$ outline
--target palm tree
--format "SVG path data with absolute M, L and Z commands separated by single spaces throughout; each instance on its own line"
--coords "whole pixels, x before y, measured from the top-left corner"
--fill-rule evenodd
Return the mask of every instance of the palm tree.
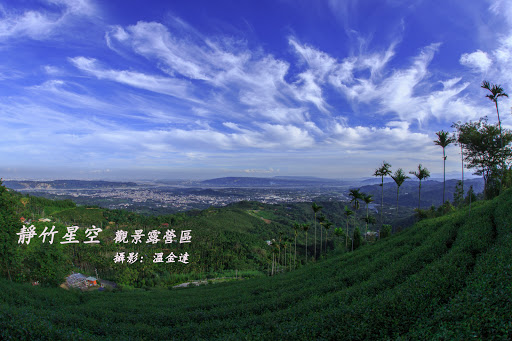
M 346 217 L 346 236 L 348 237 L 348 226 L 349 216 L 353 214 L 354 212 L 347 207 L 346 205 L 345 208 L 344 214 Z M 348 239 L 347 237 L 346 240 L 346 247 L 348 247 Z
M 414 175 L 418 178 L 419 182 L 419 192 L 418 211 L 420 208 L 421 188 L 421 181 L 430 177 L 430 173 L 427 168 L 422 168 L 422 166 L 423 165 L 419 164 L 418 169 L 418 171 L 410 171 L 409 174 L 413 174 Z
M 290 249 L 289 254 L 289 267 L 291 272 L 292 268 L 292 242 L 293 240 L 289 238 L 287 238 L 287 242 L 288 242 L 290 246 L 289 251 Z
M 297 238 L 298 232 L 301 227 L 301 225 L 296 222 L 295 221 L 293 225 L 295 237 L 295 248 L 294 263 L 294 267 L 296 267 L 296 256 L 297 250 L 296 252 L 297 242 Z
M 306 265 L 307 263 L 307 245 L 308 247 L 307 239 L 308 233 L 307 233 L 310 227 L 310 224 L 309 223 L 306 223 L 302 224 L 302 229 L 305 231 L 306 235 L 306 255 L 305 253 L 306 259 Z
M 380 167 L 375 170 L 374 175 L 375 176 L 380 176 L 382 181 L 380 185 L 382 187 L 381 196 L 381 224 L 382 226 L 383 222 L 383 192 L 384 182 L 383 180 L 385 176 L 390 176 L 392 173 L 390 169 L 391 165 L 385 161 L 383 161 L 383 163 Z
M 398 214 L 398 207 L 399 189 L 400 187 L 406 179 L 409 179 L 409 177 L 405 175 L 405 174 L 401 168 L 400 168 L 392 175 L 391 176 L 393 180 L 394 180 L 397 185 L 397 208 L 396 210 Z
M 355 222 L 357 211 L 360 207 L 359 200 L 363 200 L 363 195 L 360 191 L 360 189 L 350 189 L 349 192 L 350 192 L 349 195 L 351 198 L 351 203 L 353 203 L 354 211 L 354 222 Z
M 366 214 L 367 212 L 366 219 L 366 230 L 365 237 L 368 230 L 368 226 L 369 208 L 369 204 L 374 201 L 373 199 L 373 195 L 365 194 L 363 192 L 363 201 L 365 202 L 366 206 Z
M 274 238 L 271 243 L 272 255 L 272 269 L 271 274 L 273 277 L 275 270 L 276 267 L 275 264 L 276 263 L 275 258 L 276 258 L 275 255 L 277 247 L 275 240 Z
M 273 249 L 274 247 L 274 253 L 273 270 L 273 274 L 278 272 L 278 264 L 277 251 L 279 248 L 279 244 L 274 239 Z
M 464 193 L 464 146 L 460 139 L 460 134 L 458 134 L 454 133 L 452 137 L 454 141 L 455 144 L 460 146 L 461 150 L 461 169 L 462 173 L 461 177 L 462 189 L 462 193 Z M 461 122 L 459 121 L 456 123 L 452 123 L 452 128 L 456 128 L 458 132 L 461 126 Z
M 324 224 L 325 220 L 325 216 L 319 216 L 317 219 L 321 227 Z M 322 253 L 322 242 L 323 238 L 322 237 L 322 228 L 320 227 L 321 236 L 320 251 L 320 256 Z
M 508 94 L 505 93 L 503 89 L 500 85 L 492 84 L 492 85 L 487 81 L 483 81 L 481 87 L 490 91 L 492 93 L 485 96 L 495 103 L 498 119 L 499 128 L 500 134 L 500 149 L 503 149 L 501 122 L 499 114 L 498 103 L 498 97 L 508 97 Z M 502 179 L 501 183 L 500 192 L 503 186 L 503 182 L 504 160 L 502 160 Z
M 434 143 L 435 144 L 441 146 L 443 149 L 443 171 L 444 175 L 443 179 L 443 205 L 445 201 L 445 164 L 447 156 L 445 154 L 445 148 L 451 143 L 455 140 L 451 137 L 449 137 L 449 133 L 442 130 L 437 132 L 436 133 L 438 139 L 433 141 Z
M 328 231 L 333 224 L 334 223 L 332 223 L 328 220 L 326 220 L 323 224 L 324 228 L 326 229 L 326 233 L 325 248 L 325 252 L 327 252 L 327 243 Z
M 282 240 L 283 232 L 279 232 L 279 240 L 277 245 L 278 245 L 279 252 L 277 266 L 278 264 L 278 268 L 281 261 L 280 255 L 281 255 Z
M 335 226 L 334 231 L 335 236 L 336 236 L 340 237 L 345 235 L 346 234 L 342 231 L 342 227 L 338 227 L 336 228 Z
M 288 242 L 286 238 L 283 241 L 282 245 L 284 250 L 284 271 L 286 271 L 286 250 L 288 246 Z
M 324 207 L 320 206 L 319 206 L 315 203 L 313 203 L 312 206 L 313 211 L 314 211 L 315 229 L 315 252 L 314 250 L 315 260 L 316 258 L 316 243 L 317 245 L 316 237 L 317 233 L 316 220 L 316 216 L 317 212 L 318 212 Z

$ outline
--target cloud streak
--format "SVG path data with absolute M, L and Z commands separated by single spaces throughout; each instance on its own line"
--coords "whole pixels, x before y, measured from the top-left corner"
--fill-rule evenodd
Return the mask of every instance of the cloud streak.
M 26 37 L 36 40 L 43 40 L 48 39 L 57 34 L 61 33 L 60 29 L 70 24 L 74 17 L 89 17 L 94 16 L 96 11 L 93 5 L 88 0 L 46 0 L 46 4 L 52 5 L 56 8 L 54 11 L 44 10 L 27 10 L 20 14 L 13 12 L 4 9 L 2 18 L 0 16 L 0 41 L 10 39 L 18 39 Z

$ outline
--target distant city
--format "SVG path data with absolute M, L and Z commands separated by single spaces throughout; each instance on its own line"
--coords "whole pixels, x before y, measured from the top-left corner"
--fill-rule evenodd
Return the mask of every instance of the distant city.
M 350 188 L 360 187 L 364 192 L 374 195 L 374 201 L 381 195 L 380 179 L 374 178 L 355 180 L 338 180 L 308 177 L 279 177 L 267 178 L 245 177 L 229 177 L 200 181 L 185 180 L 132 182 L 70 180 L 37 181 L 31 180 L 7 180 L 3 182 L 7 187 L 23 193 L 54 199 L 70 199 L 81 205 L 91 205 L 111 209 L 121 209 L 148 214 L 165 214 L 205 208 L 224 206 L 241 201 L 256 201 L 269 204 L 303 202 L 348 201 L 347 193 Z M 428 207 L 433 204 L 437 205 L 441 204 L 442 182 L 431 180 L 424 183 L 422 193 L 424 204 Z M 400 205 L 414 207 L 417 203 L 417 181 L 409 180 L 404 183 L 400 199 Z M 385 179 L 385 192 L 384 201 L 394 205 L 396 198 L 396 186 L 392 179 Z M 466 179 L 466 183 L 473 186 L 476 193 L 483 189 L 482 179 Z M 452 198 L 457 180 L 447 180 L 447 196 Z M 470 188 L 466 185 L 465 192 Z
M 22 193 L 54 199 L 70 199 L 78 204 L 98 206 L 111 209 L 126 209 L 132 211 L 144 213 L 171 213 L 196 209 L 205 209 L 212 206 L 222 206 L 241 201 L 256 201 L 269 204 L 299 202 L 309 202 L 317 200 L 326 201 L 338 201 L 347 199 L 344 193 L 350 185 L 337 181 L 321 179 L 308 180 L 298 179 L 280 179 L 254 178 L 222 178 L 204 181 L 171 181 L 136 183 L 128 182 L 87 181 L 73 180 L 39 181 L 4 181 L 6 187 L 13 189 Z M 327 188 L 328 183 L 334 186 Z

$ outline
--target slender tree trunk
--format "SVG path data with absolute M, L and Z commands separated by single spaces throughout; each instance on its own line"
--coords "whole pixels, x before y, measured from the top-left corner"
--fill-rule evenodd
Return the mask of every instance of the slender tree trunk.
M 325 245 L 325 254 L 327 251 L 327 242 L 328 234 L 328 230 L 326 230 L 326 234 Z
M 348 217 L 347 217 L 346 232 L 346 249 L 348 246 Z
M 320 256 L 322 253 L 322 244 L 323 238 L 322 231 L 322 227 L 320 227 L 321 240 L 320 247 Z
M 286 248 L 285 246 L 284 257 L 284 265 L 286 271 Z
M 353 232 L 357 226 L 356 224 L 357 224 L 356 218 L 356 214 L 354 212 L 354 227 Z
M 462 167 L 461 165 L 462 175 L 462 188 L 463 198 L 464 196 L 464 161 L 463 150 L 463 146 L 464 145 L 460 144 L 461 148 L 461 161 Z
M 381 187 L 382 185 L 381 196 L 381 213 L 380 211 L 381 215 L 381 228 L 383 224 L 383 188 L 384 184 L 383 181 L 383 177 L 382 175 L 382 180 Z
M 398 215 L 398 206 L 399 192 L 399 187 L 397 187 L 397 201 L 396 212 Z
M 307 240 L 308 238 L 307 237 L 308 235 L 306 231 L 306 256 L 305 254 L 306 258 L 306 263 L 307 265 L 307 260 L 308 254 L 307 256 L 308 249 L 307 251 L 308 247 L 308 243 Z
M 280 256 L 280 245 L 279 247 L 279 251 L 277 264 L 276 264 L 278 269 L 279 269 L 279 265 L 281 261 Z
M 503 149 L 502 133 L 500 115 L 499 117 L 498 103 L 496 99 L 495 103 L 498 117 L 499 128 L 500 134 L 500 151 L 504 150 Z M 500 187 L 499 194 L 501 194 L 503 186 L 503 179 L 505 167 L 505 161 L 503 157 L 502 158 L 502 169 L 501 174 Z
M 297 245 L 296 241 L 297 237 L 297 234 L 295 234 L 295 249 L 294 264 L 294 268 L 296 268 L 296 256 L 297 250 L 296 252 Z
M 315 261 L 317 257 L 316 254 L 316 250 L 317 242 L 316 238 L 317 234 L 317 230 L 316 215 L 316 211 L 315 214 L 315 234 L 314 249 L 314 255 Z
M 421 181 L 420 179 L 419 186 L 419 198 L 418 207 L 418 211 L 420 210 L 421 196 Z
M 471 214 L 471 207 L 472 195 L 470 195 L 469 206 L 469 217 Z M 472 189 L 472 185 L 470 188 L 470 192 Z M 470 194 L 472 194 L 471 192 Z
M 445 149 L 443 146 L 443 172 L 444 176 L 443 181 L 443 200 L 442 204 L 446 203 L 445 202 L 445 166 L 446 158 L 445 153 Z
M 366 224 L 365 239 L 366 241 L 368 229 L 369 210 L 369 204 L 366 204 L 367 208 Z
M 290 247 L 289 259 L 289 263 L 290 271 L 292 270 L 292 248 Z

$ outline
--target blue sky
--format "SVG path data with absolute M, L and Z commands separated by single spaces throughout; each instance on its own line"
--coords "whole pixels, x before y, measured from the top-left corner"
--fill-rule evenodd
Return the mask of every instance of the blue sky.
M 512 1 L 424 1 L 414 0 L 358 1 L 354 0 L 182 1 L 7 0 L 0 5 L 0 176 L 4 178 L 69 178 L 92 179 L 207 178 L 225 176 L 262 176 L 311 175 L 334 178 L 370 176 L 383 160 L 409 171 L 421 163 L 435 175 L 442 173 L 442 150 L 433 144 L 436 130 L 451 130 L 452 121 L 469 121 L 487 115 L 491 123 L 497 121 L 495 108 L 480 85 L 483 79 L 500 84 L 509 95 L 512 91 Z M 456 175 L 460 168 L 460 154 L 456 145 L 448 148 L 447 171 Z M 505 98 L 500 104 L 503 127 L 512 128 L 511 101 Z

